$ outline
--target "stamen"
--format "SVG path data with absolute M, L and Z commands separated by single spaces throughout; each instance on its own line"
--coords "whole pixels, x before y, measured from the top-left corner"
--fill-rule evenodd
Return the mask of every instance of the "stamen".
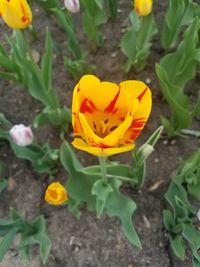
M 118 126 L 116 125 L 114 126 L 113 126 L 109 129 L 110 131 L 111 132 L 115 130 Z

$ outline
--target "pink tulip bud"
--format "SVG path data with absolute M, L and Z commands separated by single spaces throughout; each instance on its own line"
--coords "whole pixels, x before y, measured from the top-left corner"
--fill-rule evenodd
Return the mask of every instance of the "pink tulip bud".
M 200 222 L 200 208 L 197 212 L 197 217 Z
M 22 146 L 22 147 L 30 145 L 33 141 L 33 135 L 32 131 L 30 127 L 27 127 L 22 124 L 20 124 L 12 127 L 9 132 L 12 139 L 14 143 L 18 145 L 18 146 Z
M 64 2 L 66 9 L 70 12 L 75 13 L 79 12 L 80 8 L 80 5 L 79 0 L 64 0 Z

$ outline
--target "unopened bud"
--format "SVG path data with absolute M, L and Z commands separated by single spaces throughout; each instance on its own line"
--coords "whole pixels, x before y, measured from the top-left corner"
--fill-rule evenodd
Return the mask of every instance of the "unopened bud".
M 152 6 L 153 2 L 152 0 L 136 0 L 134 1 L 135 5 L 135 9 L 138 15 L 141 16 L 146 16 L 150 14 L 152 10 Z
M 148 159 L 148 157 L 154 150 L 153 146 L 152 146 L 148 144 L 144 144 L 140 149 L 140 151 L 146 159 L 147 157 Z
M 80 8 L 80 5 L 79 0 L 64 0 L 64 4 L 67 10 L 72 13 L 76 13 L 79 12 Z
M 20 124 L 12 127 L 9 132 L 12 139 L 14 143 L 18 145 L 18 146 L 22 146 L 22 147 L 30 145 L 33 141 L 33 135 L 32 131 L 30 127 L 27 127 L 22 124 Z
M 197 217 L 200 222 L 200 209 L 198 209 L 197 213 Z

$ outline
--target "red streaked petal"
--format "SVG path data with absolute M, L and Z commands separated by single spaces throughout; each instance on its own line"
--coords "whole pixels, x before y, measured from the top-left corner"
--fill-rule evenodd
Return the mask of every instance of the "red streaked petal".
M 146 87 L 142 92 L 137 98 L 139 101 L 140 103 L 142 99 L 146 92 L 148 88 Z
M 105 108 L 104 113 L 110 113 L 114 114 L 117 110 L 117 108 L 115 106 L 118 99 L 120 92 L 120 88 L 117 93 L 114 97 L 112 101 L 110 101 L 109 105 Z
M 82 103 L 80 107 L 80 112 L 84 114 L 87 113 L 93 113 L 96 109 L 96 107 L 92 101 L 87 98 L 85 98 Z

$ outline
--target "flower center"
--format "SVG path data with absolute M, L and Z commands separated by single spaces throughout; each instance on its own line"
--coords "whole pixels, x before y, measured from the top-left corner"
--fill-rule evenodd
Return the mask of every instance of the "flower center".
M 104 120 L 101 120 L 98 122 L 93 121 L 93 130 L 95 134 L 102 138 L 103 138 L 109 134 L 119 126 L 117 125 L 113 125 L 113 123 L 111 123 L 111 122 L 108 118 Z

